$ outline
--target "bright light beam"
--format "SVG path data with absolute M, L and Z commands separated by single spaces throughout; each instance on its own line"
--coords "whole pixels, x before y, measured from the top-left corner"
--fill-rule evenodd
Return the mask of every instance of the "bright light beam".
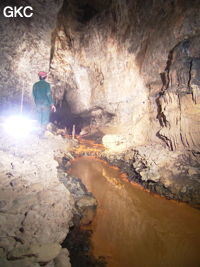
M 33 120 L 30 119 L 26 117 L 19 115 L 21 116 L 11 116 L 6 119 L 3 125 L 3 127 L 6 133 L 16 138 L 22 138 L 26 137 L 35 129 L 34 125 Z

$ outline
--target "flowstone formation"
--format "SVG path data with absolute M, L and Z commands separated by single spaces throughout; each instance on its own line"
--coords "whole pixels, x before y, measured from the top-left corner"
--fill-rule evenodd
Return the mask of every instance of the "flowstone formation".
M 178 148 L 184 147 L 195 152 L 198 152 L 200 148 L 200 121 L 199 117 L 200 105 L 200 51 L 199 46 L 200 36 L 198 35 L 182 41 L 174 47 L 169 56 L 168 65 L 162 75 L 164 83 L 161 93 L 157 100 L 157 102 L 160 108 L 158 116 L 162 129 L 158 132 L 158 136 L 164 141 L 171 150 L 175 150 Z

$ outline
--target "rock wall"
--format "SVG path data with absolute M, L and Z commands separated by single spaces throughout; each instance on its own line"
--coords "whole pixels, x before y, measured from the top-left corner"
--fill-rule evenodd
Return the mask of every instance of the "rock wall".
M 85 115 L 88 111 L 93 119 L 93 126 L 99 126 L 111 122 L 104 117 L 107 112 L 112 116 L 112 124 L 120 128 L 120 124 L 127 124 L 132 123 L 136 129 L 135 134 L 140 140 L 147 131 L 141 128 L 141 120 L 145 123 L 149 124 L 148 105 L 148 90 L 145 86 L 140 76 L 138 68 L 135 61 L 135 55 L 129 52 L 126 45 L 118 39 L 119 35 L 118 30 L 119 25 L 115 25 L 111 12 L 113 10 L 105 11 L 103 4 L 94 18 L 84 20 L 78 15 L 85 13 L 84 7 L 78 5 L 76 1 L 66 1 L 59 18 L 60 24 L 55 34 L 55 45 L 51 65 L 51 72 L 54 78 L 60 80 L 60 87 L 55 87 L 55 96 L 58 101 L 64 97 L 69 104 L 73 113 Z M 91 8 L 96 8 L 95 3 L 90 2 Z M 100 114 L 101 122 L 97 121 Z M 98 115 L 93 114 L 96 110 Z
M 174 150 L 182 146 L 195 151 L 199 151 L 200 145 L 200 138 L 199 134 L 200 130 L 200 121 L 199 117 L 200 105 L 200 77 L 199 73 L 200 67 L 200 50 L 198 45 L 200 38 L 199 36 L 195 36 L 181 42 L 171 51 L 170 58 L 168 63 L 169 65 L 165 72 L 165 82 L 162 92 L 157 100 L 160 107 L 159 118 L 162 128 L 159 132 L 160 137 L 164 140 L 171 149 Z
M 190 149 L 199 149 L 199 121 L 198 116 L 199 112 L 198 97 L 199 93 L 198 76 L 198 62 L 199 58 L 198 41 L 200 28 L 199 13 L 200 8 L 199 1 L 180 1 L 176 0 L 170 1 L 109 1 L 105 2 L 93 1 L 84 1 L 66 0 L 59 16 L 59 23 L 57 29 L 54 33 L 54 46 L 51 64 L 51 73 L 57 83 L 55 89 L 55 96 L 58 102 L 64 99 L 69 103 L 72 113 L 84 114 L 85 110 L 91 112 L 95 109 L 101 109 L 113 114 L 112 125 L 117 126 L 115 132 L 123 132 L 123 135 L 130 135 L 129 144 L 139 145 L 151 142 L 163 142 L 171 149 L 186 147 Z
M 51 54 L 51 37 L 53 29 L 56 27 L 57 15 L 62 5 L 62 0 L 55 0 L 45 1 L 41 0 L 35 1 L 15 0 L 10 0 L 6 1 L 1 1 L 0 6 L 0 32 L 1 36 L 0 41 L 0 59 L 1 63 L 0 72 L 0 88 L 1 96 L 0 98 L 1 110 L 9 107 L 13 109 L 14 103 L 19 108 L 22 90 L 24 91 L 24 102 L 30 106 L 32 102 L 32 86 L 38 79 L 37 73 L 41 70 L 49 72 L 49 65 Z M 31 18 L 23 18 L 19 17 L 13 18 L 3 17 L 3 8 L 6 6 L 26 6 L 28 5 L 32 6 L 34 14 Z

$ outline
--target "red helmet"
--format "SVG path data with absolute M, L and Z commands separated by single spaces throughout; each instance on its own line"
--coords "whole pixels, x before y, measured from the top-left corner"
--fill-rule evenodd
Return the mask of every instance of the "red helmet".
M 39 76 L 43 78 L 47 77 L 47 74 L 49 73 L 42 71 L 41 70 L 38 74 Z

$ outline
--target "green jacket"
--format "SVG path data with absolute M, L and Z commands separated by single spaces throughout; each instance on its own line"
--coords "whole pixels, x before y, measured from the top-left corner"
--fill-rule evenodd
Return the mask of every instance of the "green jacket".
M 50 84 L 44 80 L 41 80 L 37 82 L 33 85 L 33 92 L 32 90 L 34 100 L 36 105 L 49 106 L 53 104 L 53 100 L 51 94 Z

